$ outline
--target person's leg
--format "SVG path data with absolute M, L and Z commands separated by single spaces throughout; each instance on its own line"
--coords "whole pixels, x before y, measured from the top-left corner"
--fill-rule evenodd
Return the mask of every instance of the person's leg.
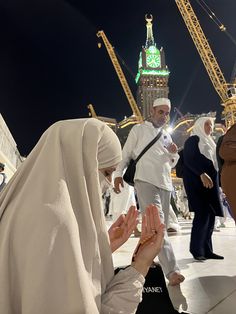
M 175 214 L 177 217 L 179 214 L 179 213 L 176 202 L 172 194 L 171 193 L 170 202 L 170 203 Z
M 208 259 L 224 259 L 224 257 L 213 252 L 212 240 L 212 236 L 214 228 L 215 222 L 215 216 L 212 209 L 210 208 L 209 207 L 208 221 L 208 226 L 206 234 L 205 250 L 205 254 L 204 256 Z
M 208 255 L 213 253 L 212 239 L 212 235 L 214 230 L 215 222 L 215 215 L 212 213 L 210 211 L 207 217 L 208 224 L 206 233 L 205 250 L 205 255 Z
M 169 272 L 166 276 L 169 280 L 169 284 L 171 285 L 175 285 L 180 283 L 184 281 L 184 276 L 180 274 L 179 268 L 176 261 L 173 250 L 172 246 L 171 246 L 171 250 L 168 246 L 166 249 L 167 254 L 171 253 L 173 257 L 171 257 L 175 264 L 175 266 L 168 261 L 164 260 L 166 259 L 165 253 L 163 256 L 158 255 L 158 258 L 163 260 L 163 262 L 169 262 L 170 266 L 175 270 Z M 169 223 L 170 205 L 171 192 L 168 191 L 163 189 L 159 189 L 158 188 L 161 201 L 162 209 L 165 219 L 165 224 L 167 227 Z M 171 245 L 168 237 L 168 233 L 167 235 L 167 240 L 170 245 Z M 175 267 L 177 266 L 178 268 Z M 169 270 L 171 269 L 170 267 Z
M 203 257 L 205 256 L 205 248 L 206 238 L 208 230 L 208 213 L 204 210 L 203 209 L 195 211 L 192 226 L 190 244 L 190 252 L 193 256 L 194 258 Z
M 180 226 L 178 220 L 178 219 L 173 209 L 172 210 L 172 206 L 170 204 L 169 216 L 168 225 L 166 226 L 168 234 L 170 232 L 176 232 L 180 230 Z
M 172 222 L 176 224 L 179 224 L 179 222 L 174 210 L 173 209 L 171 205 L 170 204 L 169 217 L 170 219 L 171 217 Z
M 158 193 L 160 197 L 162 208 L 162 210 L 164 214 L 164 222 L 167 227 L 169 222 L 170 206 L 171 192 L 169 191 L 164 190 L 159 188 L 158 191 Z
M 228 215 L 228 211 L 226 206 L 225 206 L 223 201 L 222 200 L 223 215 L 224 215 L 223 217 L 219 217 L 220 223 L 220 227 L 225 227 L 225 223 Z
M 167 278 L 171 281 L 170 283 L 174 285 L 178 284 L 184 280 L 184 278 L 179 272 L 179 268 L 177 264 L 173 249 L 169 240 L 166 230 L 164 236 L 163 246 L 158 256 L 160 263 Z M 161 221 L 164 222 L 165 218 L 162 208 L 160 193 L 160 189 L 146 182 L 140 181 L 135 181 L 135 189 L 137 193 L 138 200 L 141 212 L 143 213 L 147 205 L 152 203 L 158 206 Z M 172 282 L 170 277 L 173 278 Z

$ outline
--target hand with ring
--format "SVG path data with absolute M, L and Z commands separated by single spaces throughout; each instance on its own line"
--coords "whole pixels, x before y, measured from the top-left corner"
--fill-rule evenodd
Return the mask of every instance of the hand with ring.
M 160 218 L 157 206 L 152 204 L 147 207 L 145 213 L 142 218 L 142 230 L 140 240 L 134 252 L 132 260 L 132 266 L 141 273 L 145 276 L 147 274 L 148 270 L 152 263 L 154 258 L 156 257 L 162 248 L 164 235 L 164 224 L 162 224 Z

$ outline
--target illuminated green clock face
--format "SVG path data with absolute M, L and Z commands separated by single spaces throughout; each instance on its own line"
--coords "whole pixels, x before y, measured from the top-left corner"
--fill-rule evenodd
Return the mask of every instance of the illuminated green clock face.
M 157 46 L 151 45 L 146 51 L 146 60 L 147 66 L 152 68 L 156 68 L 160 67 L 161 63 L 160 58 L 160 51 L 155 47 Z
M 147 59 L 147 64 L 149 67 L 156 68 L 160 66 L 160 55 L 154 54 L 149 54 L 148 56 L 147 54 L 146 61 Z

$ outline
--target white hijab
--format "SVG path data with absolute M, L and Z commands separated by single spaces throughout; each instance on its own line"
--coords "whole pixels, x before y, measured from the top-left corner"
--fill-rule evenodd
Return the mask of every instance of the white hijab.
M 107 284 L 113 276 L 113 265 L 103 211 L 99 181 L 98 169 L 113 166 L 121 161 L 121 149 L 119 141 L 114 132 L 101 121 L 91 118 L 62 121 L 55 123 L 44 133 L 38 143 L 8 184 L 0 197 L 0 313 L 54 314 L 75 313 L 99 313 L 101 304 L 101 296 L 104 292 Z
M 207 158 L 212 161 L 215 168 L 218 172 L 218 165 L 216 155 L 216 145 L 211 135 L 207 135 L 205 132 L 204 126 L 206 121 L 210 120 L 211 121 L 213 126 L 214 126 L 214 118 L 208 117 L 199 117 L 195 122 L 192 130 L 192 134 L 190 135 L 197 135 L 199 138 L 199 142 L 198 144 L 201 155 L 202 154 Z

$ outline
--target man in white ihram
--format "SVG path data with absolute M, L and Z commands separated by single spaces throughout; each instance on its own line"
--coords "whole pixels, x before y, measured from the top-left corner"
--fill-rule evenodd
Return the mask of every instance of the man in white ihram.
M 172 189 L 171 168 L 175 166 L 178 160 L 177 146 L 173 142 L 170 135 L 164 130 L 162 130 L 162 135 L 152 147 L 147 150 L 137 163 L 136 167 L 136 171 L 134 179 L 135 183 L 134 186 L 136 191 L 141 212 L 143 212 L 148 204 L 153 203 L 157 205 L 159 209 L 162 221 L 168 226 L 168 222 L 170 202 L 170 197 Z M 131 158 L 135 159 L 148 144 L 161 130 L 166 123 L 169 117 L 171 106 L 169 98 L 158 98 L 153 103 L 150 113 L 150 119 L 141 124 L 134 126 L 131 130 L 123 149 L 123 158 L 121 162 L 118 166 L 115 174 L 114 189 L 116 193 L 120 193 L 120 189 L 123 184 L 123 180 L 122 175 L 124 170 L 128 165 Z M 161 265 L 170 285 L 177 285 L 184 281 L 184 277 L 180 272 L 171 244 L 168 238 L 167 232 L 165 232 L 164 243 L 161 251 L 158 256 Z

